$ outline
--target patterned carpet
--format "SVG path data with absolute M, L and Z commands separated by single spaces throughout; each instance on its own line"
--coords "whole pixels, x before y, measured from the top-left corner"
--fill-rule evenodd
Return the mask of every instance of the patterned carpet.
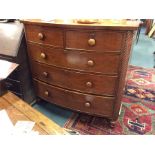
M 132 66 L 130 66 L 127 73 L 126 80 L 126 84 L 125 89 L 124 96 L 122 100 L 122 108 L 121 113 L 114 129 L 109 128 L 109 123 L 106 119 L 98 117 L 90 116 L 85 114 L 75 113 L 71 116 L 65 124 L 64 127 L 65 128 L 71 131 L 73 131 L 77 134 L 88 135 L 140 135 L 146 134 L 147 135 L 151 135 L 151 134 L 155 135 L 155 69 L 148 69 L 140 67 Z

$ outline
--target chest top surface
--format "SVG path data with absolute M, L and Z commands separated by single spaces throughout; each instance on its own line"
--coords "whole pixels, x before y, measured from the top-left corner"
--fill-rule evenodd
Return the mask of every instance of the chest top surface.
M 71 28 L 69 27 L 80 28 L 85 28 L 90 29 L 88 28 L 99 29 L 112 29 L 117 30 L 115 29 L 122 30 L 136 30 L 139 26 L 140 22 L 136 21 L 126 20 L 115 20 L 109 19 L 105 20 L 105 19 L 90 20 L 86 20 L 70 19 L 53 19 L 49 20 L 45 19 L 25 19 L 20 21 L 24 22 L 22 23 L 29 24 L 42 25 L 49 26 L 53 26 L 51 25 L 58 27 L 66 27 Z

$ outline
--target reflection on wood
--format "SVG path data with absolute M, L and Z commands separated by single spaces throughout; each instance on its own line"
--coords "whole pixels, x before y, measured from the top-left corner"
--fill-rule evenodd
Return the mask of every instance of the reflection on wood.
M 51 120 L 50 120 L 45 116 L 43 115 L 39 112 L 34 109 L 25 102 L 23 101 L 13 94 L 9 92 L 0 97 L 0 110 L 3 109 L 5 109 L 7 112 L 13 124 L 20 120 L 24 121 L 25 120 L 29 120 L 35 122 L 35 125 L 33 129 L 34 131 L 38 131 L 40 135 L 65 135 L 69 134 L 65 131 L 59 126 Z

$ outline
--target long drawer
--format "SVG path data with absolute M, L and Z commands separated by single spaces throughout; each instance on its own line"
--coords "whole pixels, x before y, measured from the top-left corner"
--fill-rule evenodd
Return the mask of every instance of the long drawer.
M 63 47 L 63 30 L 58 28 L 45 27 L 33 25 L 26 25 L 25 29 L 26 31 L 26 36 L 28 41 L 31 41 L 44 44 L 50 45 L 56 47 Z
M 40 62 L 50 65 L 58 66 L 59 67 L 73 69 L 81 71 L 108 74 L 117 74 L 118 72 L 119 65 L 120 59 L 120 55 L 116 54 L 109 53 L 93 52 L 82 52 L 74 50 L 67 50 L 51 48 L 46 48 L 46 47 L 34 44 L 28 44 L 29 52 L 29 58 L 34 60 Z
M 37 95 L 42 98 L 52 103 L 68 108 L 82 112 L 84 112 L 97 115 L 112 117 L 113 112 L 114 98 L 112 97 L 107 97 L 92 95 L 80 93 L 73 91 L 71 91 L 60 88 L 41 82 L 37 80 L 34 80 L 34 84 Z
M 81 49 L 89 50 L 106 51 L 115 51 L 119 52 L 121 51 L 123 38 L 124 36 L 122 32 L 116 31 L 98 31 L 96 32 L 92 30 L 93 31 L 71 31 L 71 30 L 66 32 L 66 48 Z
M 117 76 L 97 75 L 79 72 L 63 69 L 43 64 L 33 61 L 31 63 L 33 78 L 35 78 L 47 83 L 61 87 L 69 89 L 77 90 L 81 92 L 96 94 L 101 95 L 110 95 L 114 96 L 115 94 L 116 85 L 118 78 Z

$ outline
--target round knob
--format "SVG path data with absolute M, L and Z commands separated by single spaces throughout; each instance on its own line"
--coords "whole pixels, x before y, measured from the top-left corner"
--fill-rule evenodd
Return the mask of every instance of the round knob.
M 88 44 L 91 46 L 94 46 L 96 42 L 95 39 L 91 38 L 88 40 Z
M 90 102 L 86 102 L 85 105 L 85 107 L 90 107 L 91 106 Z
M 86 82 L 86 86 L 90 88 L 91 86 L 92 88 L 92 82 Z
M 87 62 L 88 66 L 94 66 L 94 61 L 90 60 Z
M 46 58 L 46 54 L 45 53 L 41 53 L 40 56 L 41 58 L 45 59 Z
M 43 76 L 46 77 L 48 76 L 48 73 L 47 72 L 43 72 Z
M 49 96 L 49 93 L 50 92 L 46 91 L 43 93 L 47 96 Z
M 38 38 L 41 40 L 43 40 L 44 36 L 42 33 L 38 33 Z

